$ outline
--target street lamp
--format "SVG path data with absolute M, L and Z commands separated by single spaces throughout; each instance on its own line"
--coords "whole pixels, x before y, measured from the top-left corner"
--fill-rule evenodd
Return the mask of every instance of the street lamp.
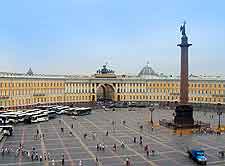
M 151 113 L 151 118 L 150 122 L 153 126 L 153 118 L 152 114 L 154 110 L 154 107 L 150 107 L 149 110 Z
M 218 103 L 217 106 L 218 111 L 217 109 L 217 115 L 219 116 L 218 127 L 219 131 L 221 127 L 221 117 L 222 113 L 221 108 L 221 103 Z

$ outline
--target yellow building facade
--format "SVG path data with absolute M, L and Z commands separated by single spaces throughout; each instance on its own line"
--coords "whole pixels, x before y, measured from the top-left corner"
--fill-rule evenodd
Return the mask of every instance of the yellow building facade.
M 146 65 L 137 76 L 119 75 L 114 74 L 114 72 L 106 68 L 106 65 L 94 75 L 90 76 L 79 76 L 57 75 L 39 75 L 31 73 L 26 74 L 8 73 L 0 73 L 0 106 L 6 107 L 10 109 L 22 108 L 39 104 L 58 104 L 89 103 L 104 100 L 108 100 L 126 102 L 157 102 L 161 103 L 172 102 L 179 102 L 179 92 L 180 90 L 179 77 L 171 76 L 166 76 L 162 74 L 159 75 L 153 71 L 149 65 Z M 192 76 L 189 77 L 189 103 L 217 104 L 218 103 L 225 104 L 225 79 L 222 77 L 214 77 Z

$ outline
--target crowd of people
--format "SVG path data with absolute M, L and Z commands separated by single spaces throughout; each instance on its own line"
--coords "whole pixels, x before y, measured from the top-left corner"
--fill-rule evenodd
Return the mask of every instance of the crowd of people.
M 2 147 L 1 152 L 2 156 L 8 155 L 12 155 L 11 154 L 15 155 L 15 157 L 18 157 L 22 159 L 28 159 L 32 161 L 41 161 L 39 162 L 46 161 L 52 161 L 50 162 L 54 163 L 54 159 L 51 160 L 50 153 L 46 153 L 48 152 L 42 154 L 37 151 L 35 147 L 32 147 L 31 150 L 29 150 L 25 149 L 23 144 L 18 145 L 20 146 L 14 147 L 13 145 L 9 145 L 4 147 Z

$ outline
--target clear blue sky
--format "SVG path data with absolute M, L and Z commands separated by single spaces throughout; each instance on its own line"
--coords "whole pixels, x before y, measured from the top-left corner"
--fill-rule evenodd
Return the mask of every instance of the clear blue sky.
M 78 74 L 90 74 L 96 71 L 99 66 L 106 62 L 118 73 L 137 73 L 146 63 L 148 59 L 152 67 L 158 72 L 179 74 L 180 65 L 180 49 L 176 46 L 180 41 L 180 36 L 179 27 L 185 19 L 187 22 L 187 33 L 189 40 L 193 45 L 190 49 L 190 72 L 197 74 L 219 74 L 224 75 L 225 71 L 225 0 L 129 0 L 5 0 L 1 0 L 0 5 L 0 71 L 19 72 L 26 72 L 30 66 L 37 73 Z

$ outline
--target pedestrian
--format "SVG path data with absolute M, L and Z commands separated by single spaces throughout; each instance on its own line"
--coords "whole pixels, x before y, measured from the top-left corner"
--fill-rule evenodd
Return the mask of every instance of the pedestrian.
M 155 150 L 152 150 L 152 155 L 155 156 Z
M 52 166 L 55 166 L 55 161 L 56 160 L 52 159 Z
M 152 126 L 151 128 L 153 133 L 154 127 Z
M 105 147 L 103 142 L 102 147 L 102 151 L 104 152 L 105 151 Z
M 136 137 L 134 137 L 133 140 L 134 143 L 136 143 Z
M 147 145 L 144 147 L 144 151 L 147 151 L 148 149 L 148 145 Z
M 40 154 L 39 160 L 40 158 L 40 163 L 42 160 L 42 156 Z
M 39 159 L 38 154 L 38 152 L 36 152 L 35 156 L 35 160 L 38 160 Z
M 31 155 L 31 159 L 33 162 L 34 158 L 34 153 L 32 153 Z
M 42 134 L 42 138 L 44 139 L 45 138 L 45 134 L 43 132 Z
M 97 147 L 97 151 L 99 151 L 99 144 L 97 144 L 96 149 Z
M 65 128 L 61 127 L 61 133 L 64 134 L 64 129 Z
M 47 153 L 44 153 L 44 160 L 47 160 Z
M 30 157 L 30 151 L 27 152 L 27 156 L 30 160 L 31 155 Z
M 70 136 L 73 136 L 73 134 L 71 130 L 69 133 Z
M 116 144 L 114 144 L 113 147 L 114 151 L 116 151 Z
M 130 163 L 129 158 L 126 158 L 126 166 L 130 166 Z
M 73 129 L 73 124 L 71 124 L 71 128 Z
M 50 154 L 49 152 L 47 156 L 48 160 L 50 160 Z
M 147 157 L 149 157 L 149 150 L 147 150 L 146 153 Z
M 139 144 L 142 145 L 143 141 L 143 139 L 141 135 L 140 138 Z
M 64 161 L 65 163 L 64 158 L 64 154 L 62 154 L 62 158 L 61 163 L 62 161 L 62 166 L 64 166 Z
M 38 128 L 36 132 L 37 134 L 38 135 L 39 135 L 39 131 Z
M 1 149 L 1 153 L 4 157 L 4 147 L 2 147 Z
M 109 132 L 107 130 L 106 135 L 107 137 L 109 133 Z
M 100 152 L 102 149 L 102 144 L 100 142 L 99 147 Z
M 83 166 L 82 161 L 83 160 L 79 160 L 79 166 Z
M 96 155 L 96 166 L 100 165 L 99 164 L 99 161 Z

